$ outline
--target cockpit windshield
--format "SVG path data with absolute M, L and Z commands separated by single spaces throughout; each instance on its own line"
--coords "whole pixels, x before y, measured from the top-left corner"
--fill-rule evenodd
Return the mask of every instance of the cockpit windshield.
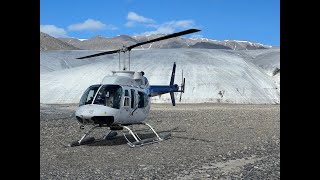
M 107 106 L 113 108 L 119 109 L 120 107 L 120 103 L 122 94 L 122 90 L 121 86 L 117 85 L 92 85 L 94 86 L 90 86 L 84 94 L 82 98 L 81 97 L 80 105 L 91 104 L 93 99 L 93 104 L 95 104 Z
M 87 89 L 82 96 L 80 101 L 79 106 L 81 106 L 87 104 L 91 104 L 93 101 L 93 99 L 97 91 L 101 85 L 93 85 L 87 88 Z

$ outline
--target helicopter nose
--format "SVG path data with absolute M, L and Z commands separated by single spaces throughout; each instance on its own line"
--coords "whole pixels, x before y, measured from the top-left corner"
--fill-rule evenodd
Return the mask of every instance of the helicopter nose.
M 90 122 L 92 123 L 91 119 L 92 117 L 93 116 L 89 114 L 92 114 L 94 111 L 94 110 L 91 111 L 92 113 L 87 112 L 89 111 L 80 110 L 76 112 L 76 118 L 79 122 L 83 124 L 86 123 L 90 123 Z
M 94 113 L 96 111 L 92 108 L 88 107 L 80 107 L 76 112 L 76 116 L 80 117 L 82 119 L 90 119 Z
M 85 106 L 80 106 L 77 110 L 75 114 L 76 116 L 76 118 L 80 123 L 85 124 L 89 123 L 90 124 L 112 124 L 114 121 L 116 113 L 111 109 L 104 106 L 98 105 L 83 105 Z
M 100 116 L 106 114 L 105 109 L 106 108 L 94 105 L 87 105 L 79 107 L 75 114 L 78 121 L 82 123 L 94 123 L 93 118 L 96 116 Z

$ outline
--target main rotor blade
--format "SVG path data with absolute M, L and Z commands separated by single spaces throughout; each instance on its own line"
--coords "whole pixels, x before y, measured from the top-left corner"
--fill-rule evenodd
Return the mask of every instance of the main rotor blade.
M 131 49 L 136 47 L 139 46 L 149 43 L 150 43 L 163 40 L 175 37 L 180 36 L 187 34 L 194 33 L 202 30 L 194 29 L 190 29 L 188 30 L 187 30 L 171 34 L 158 38 L 143 42 L 139 43 L 136 44 L 128 47 L 128 50 L 132 50 Z
M 112 51 L 108 51 L 95 54 L 91 55 L 78 58 L 76 59 L 82 59 L 94 57 L 108 54 L 118 53 L 120 50 L 114 50 Z
M 132 45 L 128 47 L 127 48 L 127 49 L 121 51 L 129 51 L 134 48 L 142 45 L 150 43 L 167 39 L 192 33 L 197 32 L 202 30 L 194 29 L 190 29 L 188 30 L 187 30 L 171 34 L 158 38 L 143 42 L 135 44 L 136 45 Z M 116 53 L 120 52 L 120 49 L 118 50 L 108 51 L 95 54 L 78 58 L 76 59 L 82 59 L 94 57 L 103 55 Z

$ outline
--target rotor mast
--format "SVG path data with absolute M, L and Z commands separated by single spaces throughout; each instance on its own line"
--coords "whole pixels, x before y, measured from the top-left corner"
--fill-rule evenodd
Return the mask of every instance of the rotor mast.
M 129 70 L 130 72 L 130 54 L 131 48 L 130 50 L 125 46 L 124 46 L 119 50 L 118 54 L 119 52 L 119 70 L 122 70 L 124 71 Z M 121 51 L 123 54 L 122 65 L 123 63 L 122 69 L 121 68 Z M 128 52 L 128 61 L 126 61 L 126 52 Z

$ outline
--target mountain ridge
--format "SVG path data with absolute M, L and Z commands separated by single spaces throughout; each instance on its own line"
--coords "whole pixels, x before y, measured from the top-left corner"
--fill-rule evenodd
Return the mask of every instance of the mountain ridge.
M 217 49 L 247 50 L 268 49 L 273 47 L 259 43 L 247 41 L 233 40 L 223 40 L 221 41 L 217 40 L 213 40 L 205 38 L 192 38 L 176 37 L 174 38 L 168 39 L 148 44 L 143 45 L 136 48 L 145 49 L 158 49 L 181 48 L 194 48 Z M 121 35 L 110 37 L 104 37 L 100 35 L 95 36 L 86 40 L 80 40 L 76 38 L 57 38 L 76 47 L 81 49 L 92 50 L 111 50 L 118 49 L 124 46 L 129 46 L 137 43 L 146 41 L 164 36 L 166 34 L 153 34 L 151 35 L 137 35 L 133 36 L 127 35 Z

